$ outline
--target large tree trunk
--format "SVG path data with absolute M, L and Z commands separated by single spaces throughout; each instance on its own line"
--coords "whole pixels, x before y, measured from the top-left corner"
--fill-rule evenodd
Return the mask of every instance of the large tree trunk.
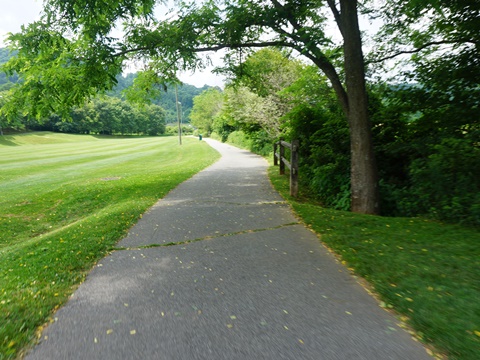
M 379 214 L 379 200 L 377 167 L 373 149 L 371 129 L 368 113 L 368 101 L 365 83 L 365 76 L 361 37 L 359 28 L 357 10 L 357 0 L 341 0 L 341 28 L 344 41 L 345 78 L 348 101 L 348 111 L 347 115 L 350 129 L 351 149 L 351 210 L 358 213 Z

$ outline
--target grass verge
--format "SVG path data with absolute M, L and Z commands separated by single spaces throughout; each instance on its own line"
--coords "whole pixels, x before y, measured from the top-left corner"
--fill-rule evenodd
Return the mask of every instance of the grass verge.
M 220 156 L 205 143 L 194 139 L 185 138 L 182 146 L 177 146 L 177 139 L 172 137 L 119 138 L 47 133 L 34 133 L 0 137 L 0 334 L 0 359 L 8 359 L 16 357 L 34 340 L 55 309 L 62 305 L 82 281 L 95 262 L 105 256 L 149 207 L 180 183 L 216 160 Z
M 321 241 L 341 257 L 342 262 L 354 272 L 364 278 L 374 287 L 383 307 L 394 310 L 402 320 L 415 330 L 417 336 L 424 342 L 433 345 L 447 359 L 479 360 L 480 348 L 480 235 L 478 230 L 440 223 L 418 218 L 393 218 L 363 215 L 329 209 L 304 201 L 296 201 L 289 196 L 288 177 L 278 175 L 278 168 L 271 166 L 269 173 L 273 185 L 291 205 L 300 218 L 320 236 Z

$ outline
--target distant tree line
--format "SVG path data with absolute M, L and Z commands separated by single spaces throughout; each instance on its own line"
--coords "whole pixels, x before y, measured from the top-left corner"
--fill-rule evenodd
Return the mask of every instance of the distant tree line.
M 155 135 L 165 134 L 167 124 L 177 122 L 176 98 L 174 85 L 167 85 L 166 89 L 162 89 L 157 97 L 150 99 L 149 104 L 136 106 L 125 101 L 125 90 L 131 87 L 137 76 L 136 72 L 124 75 L 118 75 L 116 79 L 117 85 L 105 95 L 97 97 L 81 106 L 77 106 L 71 111 L 69 119 L 65 119 L 56 114 L 51 115 L 42 119 L 36 119 L 26 116 L 20 116 L 16 119 L 9 121 L 8 126 L 6 119 L 0 115 L 0 125 L 4 132 L 7 128 L 53 131 L 84 134 L 88 133 L 103 134 L 132 134 Z M 182 123 L 190 123 L 189 115 L 193 104 L 193 98 L 210 87 L 206 85 L 200 88 L 187 84 L 178 85 L 178 99 L 180 103 Z M 18 80 L 18 76 L 14 75 L 7 77 L 3 71 L 0 75 L 0 108 L 8 97 L 8 91 Z M 0 48 L 0 64 L 7 62 L 12 56 L 8 49 Z
M 29 120 L 24 121 L 27 128 L 31 130 L 38 130 L 82 134 L 95 134 L 112 135 L 116 134 L 127 135 L 161 135 L 165 133 L 165 111 L 160 106 L 154 105 L 146 105 L 142 107 L 136 107 L 132 106 L 126 102 L 114 97 L 102 96 L 104 97 L 98 97 L 87 103 L 82 107 L 76 107 L 71 112 L 71 118 L 67 121 L 54 114 L 48 118 L 41 122 Z

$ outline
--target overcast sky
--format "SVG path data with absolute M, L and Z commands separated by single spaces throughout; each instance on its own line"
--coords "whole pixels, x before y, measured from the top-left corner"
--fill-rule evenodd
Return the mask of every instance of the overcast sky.
M 40 0 L 0 0 L 0 47 L 4 46 L 4 42 L 5 38 L 9 32 L 15 33 L 21 31 L 21 24 L 27 24 L 38 19 L 41 11 L 43 2 Z M 211 74 L 210 70 L 204 72 L 192 74 L 189 73 L 183 74 L 180 77 L 183 82 L 200 87 L 206 84 L 212 86 L 223 86 L 223 78 L 212 74 Z M 220 63 L 214 65 L 220 65 Z

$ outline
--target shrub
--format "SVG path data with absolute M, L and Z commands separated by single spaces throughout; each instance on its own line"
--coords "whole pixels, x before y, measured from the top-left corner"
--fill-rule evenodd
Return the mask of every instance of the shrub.
M 421 212 L 442 220 L 480 225 L 480 148 L 471 145 L 467 140 L 450 138 L 443 139 L 441 143 L 433 146 L 431 155 L 424 159 L 417 159 L 411 164 L 410 173 L 412 186 L 410 199 L 408 205 L 403 204 L 403 207 L 414 206 Z

